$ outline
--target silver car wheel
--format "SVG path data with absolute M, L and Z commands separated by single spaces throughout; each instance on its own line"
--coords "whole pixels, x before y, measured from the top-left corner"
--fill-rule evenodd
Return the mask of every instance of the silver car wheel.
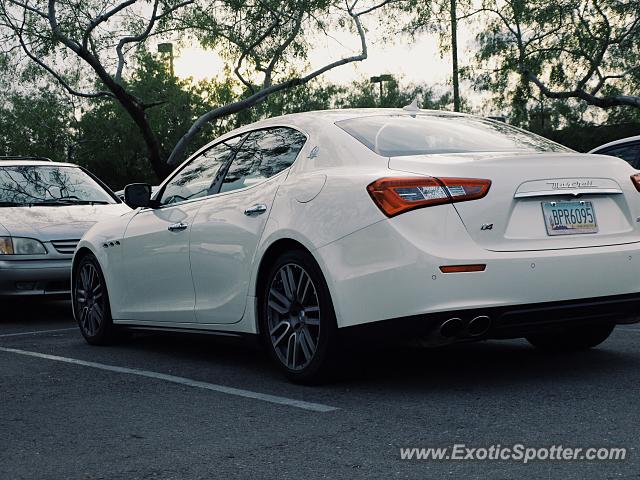
M 104 317 L 103 287 L 101 278 L 95 266 L 90 263 L 85 263 L 78 272 L 78 279 L 76 283 L 75 296 L 75 306 L 80 326 L 86 335 L 92 337 L 96 335 L 103 321 Z
M 305 269 L 294 263 L 288 263 L 280 268 L 273 278 L 268 292 L 267 307 L 267 323 L 269 331 L 269 337 L 274 350 L 282 364 L 292 370 L 301 370 L 308 366 L 314 358 L 317 348 L 320 334 L 321 322 L 321 313 L 316 288 L 311 278 Z

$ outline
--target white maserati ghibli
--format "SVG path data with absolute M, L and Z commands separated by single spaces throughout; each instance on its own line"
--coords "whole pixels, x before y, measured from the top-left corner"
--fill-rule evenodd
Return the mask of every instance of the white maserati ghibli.
M 609 336 L 616 324 L 636 322 L 640 303 L 640 176 L 625 161 L 608 156 L 581 154 L 506 124 L 468 115 L 406 108 L 396 109 L 339 110 L 302 113 L 269 119 L 229 132 L 194 154 L 168 177 L 152 197 L 149 184 L 132 184 L 125 188 L 126 201 L 135 211 L 96 224 L 82 239 L 74 256 L 72 293 L 75 316 L 84 337 L 91 345 L 108 343 L 119 328 L 175 329 L 233 335 L 258 334 L 278 366 L 294 381 L 312 382 L 322 378 L 335 366 L 348 332 L 359 336 L 375 331 L 412 336 L 434 345 L 473 340 L 524 337 L 537 347 L 552 350 L 574 350 L 597 346 Z

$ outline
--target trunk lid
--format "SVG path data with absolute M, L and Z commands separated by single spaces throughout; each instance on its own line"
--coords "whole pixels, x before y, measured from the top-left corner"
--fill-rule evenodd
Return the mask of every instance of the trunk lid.
M 491 180 L 492 184 L 487 196 L 481 199 L 453 204 L 472 239 L 483 248 L 493 251 L 518 251 L 589 247 L 639 242 L 640 196 L 629 177 L 637 172 L 622 160 L 608 156 L 573 153 L 500 153 L 433 155 L 390 157 L 389 166 L 392 170 L 439 177 L 483 178 Z M 547 231 L 558 232 L 551 225 L 554 221 L 551 213 L 558 209 L 579 215 L 592 211 L 598 229 L 589 233 L 551 234 Z

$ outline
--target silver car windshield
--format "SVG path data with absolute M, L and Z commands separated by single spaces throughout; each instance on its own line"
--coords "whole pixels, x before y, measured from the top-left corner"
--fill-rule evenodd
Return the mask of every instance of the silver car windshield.
M 0 206 L 54 205 L 85 204 L 100 204 L 117 203 L 97 182 L 79 168 L 68 166 L 43 166 L 25 165 L 23 166 L 0 166 Z
M 571 152 L 572 150 L 539 136 L 500 122 L 476 117 L 441 114 L 386 115 L 363 117 L 339 121 L 336 124 L 364 145 L 379 155 L 391 157 L 398 156 L 484 152 L 511 152 L 516 151 Z

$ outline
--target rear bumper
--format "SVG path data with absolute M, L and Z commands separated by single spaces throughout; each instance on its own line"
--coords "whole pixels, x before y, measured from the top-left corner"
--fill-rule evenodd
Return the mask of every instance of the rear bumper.
M 0 260 L 0 296 L 8 296 L 15 297 L 49 295 L 65 295 L 70 293 L 71 258 L 67 259 L 27 260 Z
M 462 340 L 503 339 L 519 338 L 546 331 L 556 330 L 567 327 L 578 327 L 599 324 L 627 324 L 640 322 L 640 294 L 625 295 L 582 299 L 566 301 L 481 309 L 473 309 L 412 316 L 393 319 L 342 329 L 345 334 L 355 335 L 359 338 L 368 335 L 381 339 L 418 337 L 432 340 L 434 344 L 444 344 Z M 473 337 L 463 333 L 446 338 L 441 333 L 441 324 L 451 318 L 459 318 L 464 325 L 477 316 L 488 316 L 491 321 L 489 329 L 481 335 Z
M 390 220 L 384 220 L 314 251 L 327 279 L 334 303 L 339 327 L 347 327 L 392 319 L 470 311 L 484 312 L 495 309 L 500 312 L 534 310 L 533 315 L 549 315 L 536 306 L 558 302 L 570 302 L 640 293 L 640 243 L 611 246 L 523 252 L 493 252 L 480 248 L 470 238 L 453 209 L 432 207 L 423 210 L 434 216 L 433 220 L 426 219 L 424 214 L 411 217 L 411 212 Z M 439 266 L 474 264 L 486 264 L 485 272 L 441 273 Z M 562 310 L 567 316 L 573 307 Z

